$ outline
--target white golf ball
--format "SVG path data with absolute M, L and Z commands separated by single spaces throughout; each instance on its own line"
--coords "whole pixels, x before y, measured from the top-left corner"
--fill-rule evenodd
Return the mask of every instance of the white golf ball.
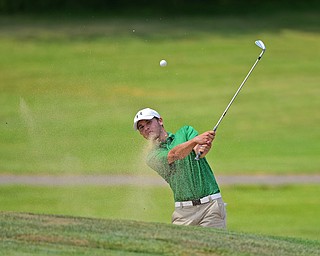
M 160 66 L 163 67 L 167 66 L 167 61 L 165 60 L 161 60 L 160 62 Z

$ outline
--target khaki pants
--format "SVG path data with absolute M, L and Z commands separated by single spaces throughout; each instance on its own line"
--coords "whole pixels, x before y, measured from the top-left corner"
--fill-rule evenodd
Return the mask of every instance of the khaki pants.
M 175 208 L 175 210 L 172 216 L 172 224 L 181 225 L 195 225 L 208 227 L 221 228 L 226 229 L 226 214 L 225 205 L 222 198 L 218 198 L 207 203 L 199 205 Z

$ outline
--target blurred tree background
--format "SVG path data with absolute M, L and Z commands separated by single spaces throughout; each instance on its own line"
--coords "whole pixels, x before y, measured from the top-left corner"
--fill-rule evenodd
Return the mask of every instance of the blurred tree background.
M 0 0 L 0 13 L 4 14 L 49 13 L 54 13 L 63 11 L 69 13 L 98 12 L 106 14 L 140 15 L 148 13 L 167 15 L 205 15 L 231 13 L 240 13 L 244 14 L 252 12 L 275 12 L 281 10 L 288 10 L 315 9 L 319 7 L 319 1 L 315 0 L 302 1 L 300 0 L 270 0 L 266 1 L 250 0 L 163 0 L 159 1 L 137 0 L 134 1 L 130 0 L 89 0 L 91 1 L 83 0 Z

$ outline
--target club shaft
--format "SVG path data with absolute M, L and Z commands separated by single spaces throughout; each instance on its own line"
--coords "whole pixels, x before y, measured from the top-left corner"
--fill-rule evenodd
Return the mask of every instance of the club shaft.
M 244 79 L 236 92 L 227 106 L 220 118 L 215 126 L 214 125 L 213 131 L 216 131 L 221 122 L 227 113 L 230 107 L 237 96 L 247 80 L 257 64 L 261 58 L 264 53 L 264 50 L 263 50 L 249 71 Z M 203 152 L 199 152 L 196 157 L 196 158 L 194 159 L 199 160 L 202 153 Z
M 250 70 L 243 81 L 234 95 L 224 111 L 217 123 L 214 127 L 213 130 L 216 131 L 222 120 L 227 113 L 227 112 L 237 96 L 247 80 L 255 67 L 260 59 L 259 57 L 255 62 L 253 66 L 252 66 Z

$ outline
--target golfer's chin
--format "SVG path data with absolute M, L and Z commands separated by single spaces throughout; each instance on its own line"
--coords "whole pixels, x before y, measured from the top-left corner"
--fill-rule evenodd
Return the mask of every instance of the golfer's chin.
M 155 133 L 150 132 L 152 133 L 148 133 L 150 134 L 146 135 L 146 139 L 151 141 L 155 141 L 159 138 L 158 137 Z

